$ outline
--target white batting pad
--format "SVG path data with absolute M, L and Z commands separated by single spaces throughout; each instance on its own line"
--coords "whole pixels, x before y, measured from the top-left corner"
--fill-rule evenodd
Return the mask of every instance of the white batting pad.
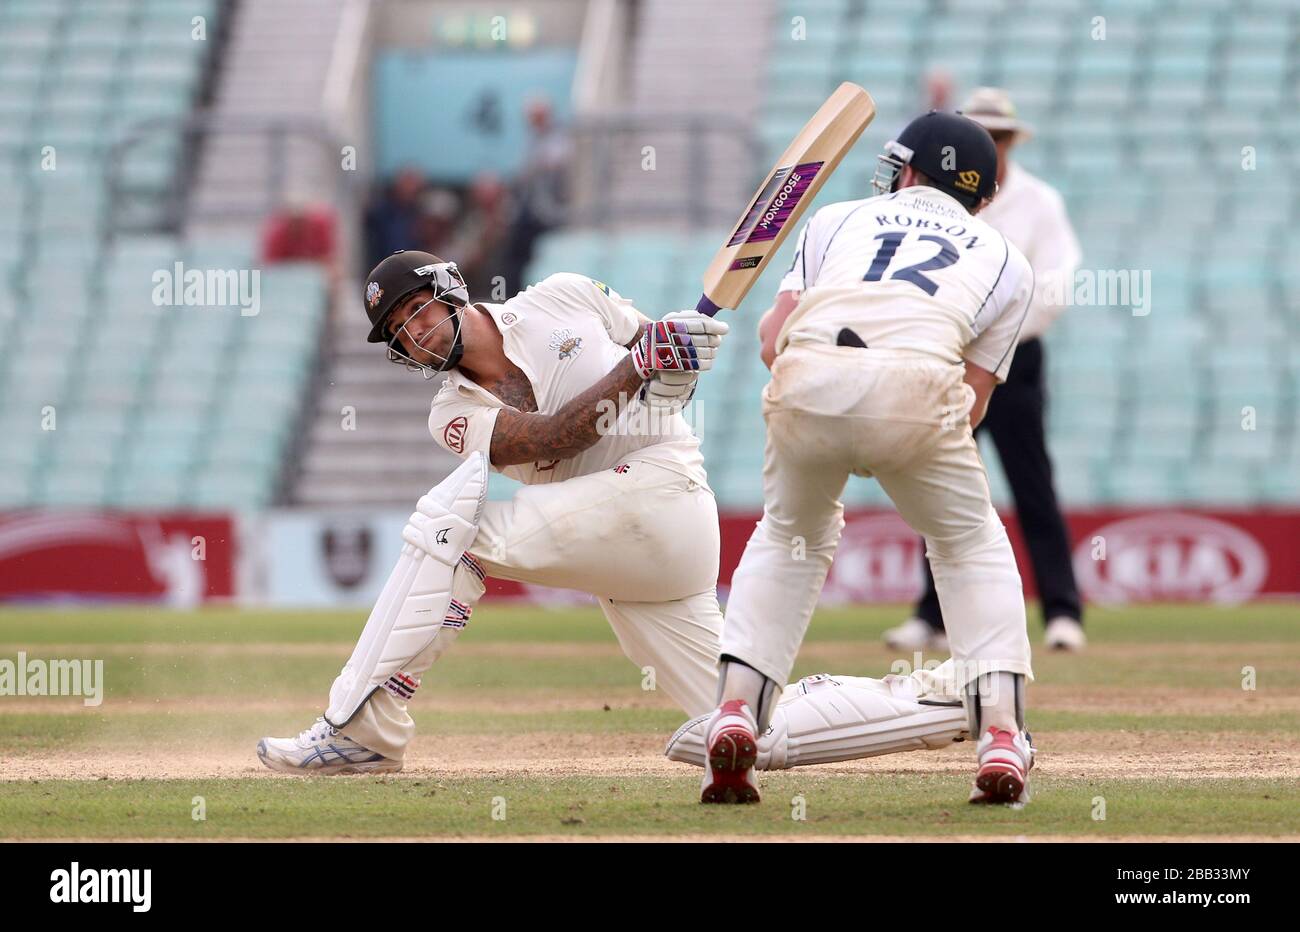
M 959 701 L 929 704 L 938 700 L 918 701 L 910 678 L 876 679 L 818 674 L 801 680 L 785 688 L 768 729 L 759 739 L 757 770 L 772 770 L 857 759 L 905 751 L 940 748 L 968 736 L 966 714 Z M 705 750 L 704 733 L 709 714 L 686 722 L 671 738 L 664 752 L 669 759 L 703 767 Z
M 452 588 L 455 569 L 476 534 L 487 485 L 487 461 L 481 452 L 475 451 L 454 472 L 422 498 L 403 531 L 404 544 L 397 563 L 374 606 L 353 653 L 332 686 L 325 719 L 336 728 L 344 728 L 375 690 L 397 675 L 399 686 L 402 671 L 429 648 L 452 611 Z

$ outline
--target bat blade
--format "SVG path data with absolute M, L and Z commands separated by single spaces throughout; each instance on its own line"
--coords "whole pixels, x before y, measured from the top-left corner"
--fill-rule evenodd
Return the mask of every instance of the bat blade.
M 845 82 L 827 99 L 777 160 L 724 244 L 715 255 L 703 278 L 704 291 L 696 310 L 712 315 L 722 308 L 734 308 L 739 305 L 806 208 L 875 115 L 875 104 L 868 92 L 854 83 Z

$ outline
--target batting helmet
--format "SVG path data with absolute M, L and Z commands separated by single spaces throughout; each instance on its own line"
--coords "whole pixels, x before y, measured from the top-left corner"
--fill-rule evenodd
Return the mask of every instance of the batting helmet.
M 399 250 L 381 261 L 368 275 L 364 296 L 365 307 L 371 326 L 367 342 L 387 344 L 390 361 L 416 367 L 429 375 L 455 367 L 463 352 L 460 312 L 469 302 L 467 287 L 455 263 L 446 261 L 430 253 L 412 250 Z M 451 349 L 441 366 L 433 369 L 406 354 L 396 334 L 389 334 L 386 330 L 390 316 L 405 298 L 423 288 L 431 289 L 433 299 L 451 306 L 454 330 Z
M 909 165 L 926 176 L 935 187 L 951 195 L 968 208 L 975 208 L 981 201 L 993 197 L 997 189 L 996 179 L 998 163 L 997 150 L 989 131 L 965 116 L 932 110 L 910 122 L 895 140 L 890 140 L 878 160 L 878 167 L 872 181 L 873 189 L 880 194 L 894 191 L 903 166 Z

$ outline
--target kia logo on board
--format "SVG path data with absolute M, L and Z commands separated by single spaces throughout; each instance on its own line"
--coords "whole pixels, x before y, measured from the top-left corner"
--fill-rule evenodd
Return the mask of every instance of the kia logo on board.
M 1175 513 L 1157 513 L 1121 520 L 1102 526 L 1084 537 L 1076 547 L 1074 559 L 1076 574 L 1085 596 L 1092 601 L 1115 604 L 1146 601 L 1206 601 L 1231 604 L 1248 600 L 1260 591 L 1268 575 L 1268 557 L 1262 546 L 1248 533 L 1224 521 L 1203 516 Z M 1097 537 L 1104 538 L 1105 560 L 1093 559 L 1093 541 Z

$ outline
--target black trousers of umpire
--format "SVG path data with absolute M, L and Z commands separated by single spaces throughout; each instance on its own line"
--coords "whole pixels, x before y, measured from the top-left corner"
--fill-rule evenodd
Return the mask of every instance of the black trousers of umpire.
M 1081 603 L 1072 567 L 1069 537 L 1053 488 L 1052 467 L 1045 440 L 1045 413 L 1046 393 L 1043 344 L 1036 337 L 1018 345 L 1006 382 L 992 392 L 985 417 L 976 432 L 989 431 L 1008 479 L 1022 531 L 1028 548 L 1045 621 L 1064 615 L 1082 621 Z M 939 630 L 943 627 L 942 614 L 928 560 L 924 560 L 925 591 L 915 607 L 915 615 Z

